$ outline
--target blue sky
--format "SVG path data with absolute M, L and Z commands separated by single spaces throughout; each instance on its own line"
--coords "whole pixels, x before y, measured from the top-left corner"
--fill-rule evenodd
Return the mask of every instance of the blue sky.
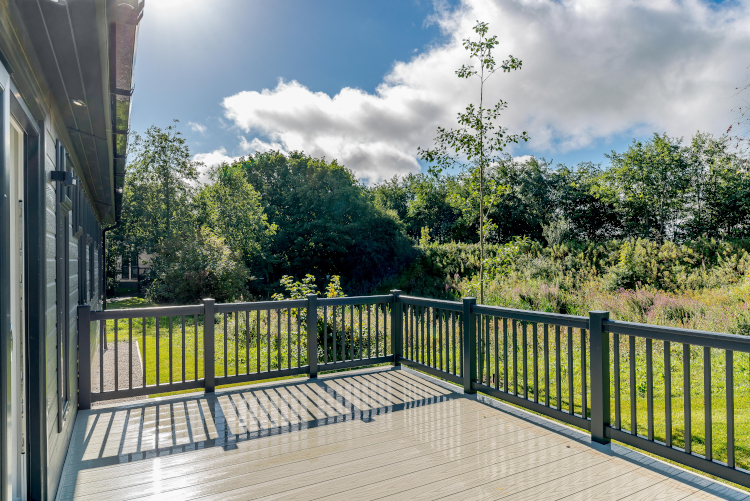
M 536 155 L 571 165 L 581 161 L 606 162 L 603 153 L 624 149 L 633 137 L 644 138 L 657 131 L 688 137 L 698 129 L 721 134 L 732 120 L 733 90 L 745 77 L 749 44 L 747 2 L 711 7 L 697 0 L 674 2 L 667 0 L 620 2 L 601 0 L 461 0 L 433 2 L 424 0 L 328 1 L 292 0 L 160 0 L 147 3 L 139 34 L 132 127 L 140 133 L 152 124 L 166 126 L 176 117 L 196 158 L 209 164 L 272 147 L 335 158 L 371 182 L 421 169 L 415 157 L 417 146 L 430 146 L 437 125 L 452 126 L 456 111 L 476 98 L 476 83 L 457 80 L 452 71 L 468 60 L 460 45 L 477 18 L 490 22 L 490 32 L 499 37 L 498 57 L 511 53 L 524 60 L 524 68 L 516 74 L 493 76 L 487 97 L 511 103 L 502 123 L 516 133 L 526 129 L 533 141 L 512 149 L 513 156 Z

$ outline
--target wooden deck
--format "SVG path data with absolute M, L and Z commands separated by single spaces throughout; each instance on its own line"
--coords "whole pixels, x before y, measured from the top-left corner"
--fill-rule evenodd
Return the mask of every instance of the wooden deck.
M 316 380 L 295 380 L 251 386 L 207 396 L 202 395 L 146 401 L 79 412 L 57 497 L 61 500 L 202 499 L 229 500 L 264 499 L 530 499 L 616 499 L 669 500 L 750 499 L 745 493 L 620 447 L 592 445 L 587 435 L 482 397 L 462 395 L 459 389 L 407 370 L 380 369 L 325 375 Z

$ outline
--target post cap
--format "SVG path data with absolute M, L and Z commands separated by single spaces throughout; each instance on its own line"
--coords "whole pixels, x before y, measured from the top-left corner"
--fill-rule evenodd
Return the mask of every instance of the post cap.
M 474 297 L 465 297 L 461 299 L 463 300 L 461 301 L 466 302 L 474 302 L 474 303 L 478 300 Z
M 306 298 L 310 299 L 311 298 L 316 298 L 318 297 L 317 294 L 313 293 L 308 293 L 307 295 L 306 293 Z
M 389 293 L 397 295 L 401 293 L 402 291 L 398 289 L 394 289 L 389 291 L 391 292 Z

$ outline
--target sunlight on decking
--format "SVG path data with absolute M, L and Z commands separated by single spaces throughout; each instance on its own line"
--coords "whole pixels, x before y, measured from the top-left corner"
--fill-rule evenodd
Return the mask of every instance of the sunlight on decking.
M 203 499 L 229 500 L 264 499 L 563 499 L 747 499 L 745 494 L 614 445 L 610 448 L 589 443 L 588 436 L 511 408 L 494 406 L 406 370 L 375 369 L 322 376 L 316 380 L 296 380 L 264 384 L 208 395 L 169 398 L 79 412 L 57 499 L 62 500 Z

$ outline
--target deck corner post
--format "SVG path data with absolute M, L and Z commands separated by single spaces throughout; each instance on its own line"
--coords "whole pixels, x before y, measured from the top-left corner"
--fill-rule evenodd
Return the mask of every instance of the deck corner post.
M 207 393 L 213 393 L 215 390 L 215 329 L 215 300 L 210 298 L 203 299 L 204 315 L 203 323 L 204 359 L 204 391 Z
M 464 297 L 462 301 L 463 345 L 462 370 L 465 395 L 477 393 L 473 386 L 477 378 L 476 328 L 476 323 L 472 309 L 476 302 L 476 298 L 470 297 Z
M 91 408 L 91 349 L 91 307 L 87 304 L 80 304 L 77 308 L 78 348 L 78 409 L 83 410 Z
M 317 311 L 317 305 L 318 299 L 317 294 L 310 293 L 306 295 L 308 303 L 307 310 L 307 353 L 309 373 L 309 378 L 317 378 L 318 368 L 318 354 L 317 331 L 317 322 L 318 318 Z
M 591 440 L 601 444 L 610 444 L 610 438 L 606 436 L 607 430 L 611 423 L 610 382 L 611 377 L 610 368 L 610 357 L 609 334 L 604 331 L 604 321 L 609 318 L 609 312 L 603 311 L 590 311 L 589 316 L 590 343 L 591 409 Z
M 403 313 L 403 306 L 399 299 L 399 295 L 401 294 L 401 290 L 394 289 L 390 291 L 392 297 L 391 302 L 391 344 L 393 352 L 393 367 L 400 366 L 400 360 L 402 352 L 402 341 Z

